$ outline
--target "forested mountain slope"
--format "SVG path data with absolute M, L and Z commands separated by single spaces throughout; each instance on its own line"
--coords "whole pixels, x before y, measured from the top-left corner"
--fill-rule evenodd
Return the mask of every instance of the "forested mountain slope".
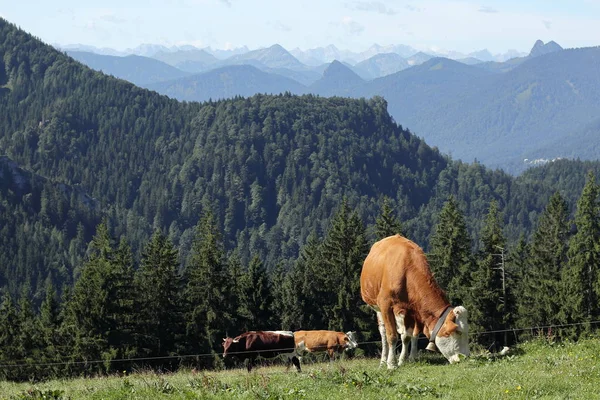
M 237 248 L 244 262 L 258 254 L 270 269 L 280 262 L 287 265 L 296 258 L 311 231 L 321 235 L 330 226 L 330 217 L 344 197 L 367 225 L 373 223 L 383 196 L 388 196 L 409 237 L 426 246 L 439 211 L 450 194 L 454 194 L 476 239 L 490 201 L 496 198 L 504 213 L 507 235 L 512 239 L 528 232 L 553 189 L 534 181 L 522 184 L 500 171 L 491 171 L 480 165 L 454 162 L 394 122 L 383 98 L 363 99 L 320 98 L 310 95 L 257 96 L 205 103 L 182 103 L 91 70 L 0 18 L 0 154 L 5 154 L 20 167 L 55 184 L 72 186 L 95 199 L 114 236 L 128 238 L 136 256 L 155 228 L 165 231 L 181 252 L 181 262 L 186 263 L 196 224 L 203 211 L 214 210 L 228 250 Z M 27 208 L 27 195 L 8 189 L 4 203 L 5 216 L 23 209 L 27 220 L 39 220 L 42 228 L 37 236 L 22 235 L 18 244 L 4 236 L 4 255 L 46 246 L 52 254 L 69 254 L 70 245 L 77 236 L 76 226 L 82 221 L 84 237 L 89 238 L 96 215 L 72 213 L 55 220 L 44 220 L 41 207 Z M 31 271 L 21 273 L 16 254 L 7 258 L 5 275 L 18 280 L 12 288 L 29 283 L 35 288 L 50 275 L 50 261 L 23 264 Z M 51 276 L 58 283 L 64 282 L 77 265 L 71 258 L 60 255 L 61 277 Z M 52 248 L 52 231 L 54 227 L 65 234 Z M 81 205 L 69 196 L 69 207 L 75 209 Z

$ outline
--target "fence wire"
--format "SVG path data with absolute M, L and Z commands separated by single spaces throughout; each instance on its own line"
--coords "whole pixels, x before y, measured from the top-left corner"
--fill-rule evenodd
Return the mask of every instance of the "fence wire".
M 35 367 L 42 367 L 66 365 L 82 365 L 108 363 L 131 362 L 162 360 L 180 360 L 194 358 L 212 358 L 219 357 L 221 353 L 207 353 L 180 355 L 145 357 L 139 357 L 99 360 L 74 360 L 39 363 L 28 363 L 26 359 L 15 360 L 16 364 L 0 364 L 0 368 Z M 511 328 L 469 333 L 469 336 L 479 336 L 498 333 L 530 331 L 534 332 L 548 329 L 587 325 L 593 325 L 600 324 L 600 320 L 574 323 L 536 326 L 521 328 Z M 227 355 L 241 355 L 267 352 L 264 350 L 246 350 L 248 351 L 228 352 Z M 358 345 L 368 345 L 381 343 L 381 339 L 374 341 L 369 341 L 357 342 Z M 292 353 L 296 348 L 282 348 L 275 351 L 287 352 Z M 426 339 L 424 336 L 418 339 Z

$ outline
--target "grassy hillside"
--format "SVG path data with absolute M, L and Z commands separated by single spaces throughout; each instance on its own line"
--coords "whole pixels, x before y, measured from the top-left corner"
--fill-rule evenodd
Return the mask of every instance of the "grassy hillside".
M 341 399 L 356 398 L 365 399 L 412 398 L 435 399 L 592 399 L 599 398 L 600 370 L 598 366 L 600 343 L 596 338 L 573 343 L 557 344 L 541 341 L 523 344 L 504 357 L 476 355 L 460 364 L 449 365 L 437 355 L 422 355 L 417 362 L 408 364 L 394 371 L 378 368 L 378 360 L 370 359 L 340 360 L 331 365 L 324 363 L 305 365 L 302 373 L 286 372 L 283 365 L 259 368 L 248 374 L 245 370 L 237 369 L 220 372 L 184 372 L 162 375 L 147 373 L 138 373 L 107 377 L 52 381 L 37 384 L 0 382 L 0 397 L 11 399 L 147 399 L 257 399 Z

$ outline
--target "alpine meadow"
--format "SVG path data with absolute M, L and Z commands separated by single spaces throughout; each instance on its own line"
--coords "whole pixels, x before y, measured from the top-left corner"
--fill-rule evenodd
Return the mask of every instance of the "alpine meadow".
M 567 136 L 590 140 L 585 159 L 559 159 L 525 169 L 518 175 L 453 158 L 410 130 L 413 123 L 442 141 L 472 135 L 471 147 L 500 158 L 511 149 L 481 146 L 487 116 L 502 114 L 501 125 L 535 126 L 507 111 L 497 88 L 513 88 L 522 95 L 528 73 L 548 80 L 574 63 L 576 72 L 594 78 L 586 63 L 600 69 L 597 48 L 569 50 L 536 43 L 537 54 L 474 66 L 450 59 L 409 57 L 383 52 L 350 65 L 344 61 L 309 66 L 309 52 L 291 54 L 280 46 L 233 55 L 226 61 L 201 50 L 157 53 L 154 57 L 103 55 L 57 49 L 0 16 L 0 397 L 20 399 L 63 398 L 395 398 L 593 398 L 597 396 L 600 305 L 600 166 L 594 154 L 598 132 L 594 86 L 569 93 L 580 100 L 566 117 L 545 122 L 554 129 L 543 144 L 521 136 L 525 150 L 553 148 Z M 373 243 L 398 233 L 422 247 L 434 278 L 450 304 L 468 310 L 471 357 L 450 366 L 442 356 L 425 352 L 421 341 L 417 360 L 390 371 L 377 368 L 382 349 L 376 314 L 361 297 L 360 276 Z M 329 365 L 317 353 L 302 356 L 302 373 L 284 372 L 283 359 L 264 361 L 250 375 L 242 368 L 243 358 L 223 358 L 223 340 L 250 331 L 289 332 L 323 330 L 357 333 L 359 347 L 340 352 Z M 545 93 L 543 111 L 533 106 L 525 113 L 547 116 L 563 106 Z M 437 97 L 434 86 L 465 102 L 440 100 L 429 109 L 416 112 Z M 485 78 L 489 92 L 480 104 L 474 94 Z M 278 63 L 269 63 L 268 55 L 276 51 Z M 437 111 L 449 113 L 434 120 Z

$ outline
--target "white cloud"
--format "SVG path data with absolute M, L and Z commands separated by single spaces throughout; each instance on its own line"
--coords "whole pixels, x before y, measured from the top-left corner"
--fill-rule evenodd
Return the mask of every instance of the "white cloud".
M 548 20 L 542 20 L 542 22 L 544 25 L 546 29 L 550 30 L 552 27 L 552 21 Z
M 372 12 L 376 12 L 381 14 L 390 15 L 394 15 L 397 13 L 394 9 L 387 7 L 384 3 L 377 1 L 356 1 L 347 5 L 347 7 L 355 10 Z
M 122 18 L 113 13 L 108 13 L 110 14 L 99 15 L 98 20 L 114 24 L 119 24 L 126 23 L 127 19 Z
M 344 16 L 342 19 L 342 25 L 347 32 L 353 35 L 359 35 L 364 31 L 365 27 L 353 19 L 352 17 L 348 16 Z
M 479 12 L 486 13 L 498 13 L 498 10 L 495 9 L 491 7 L 487 6 L 481 6 L 478 10 Z
M 267 24 L 277 30 L 285 32 L 289 32 L 292 30 L 291 27 L 283 23 L 282 21 L 279 20 L 275 21 L 271 21 Z

